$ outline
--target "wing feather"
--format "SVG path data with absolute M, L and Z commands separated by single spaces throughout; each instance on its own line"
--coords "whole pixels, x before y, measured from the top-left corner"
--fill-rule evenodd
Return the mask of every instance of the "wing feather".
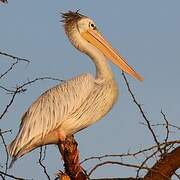
M 11 155 L 16 156 L 21 149 L 30 142 L 34 138 L 40 135 L 43 137 L 51 131 L 57 128 L 67 118 L 69 114 L 71 114 L 76 111 L 86 99 L 92 90 L 94 85 L 94 79 L 92 75 L 88 74 L 83 74 L 72 79 L 54 87 L 48 90 L 39 97 L 28 109 L 23 116 L 21 120 L 20 129 L 18 134 L 14 141 L 10 144 L 9 149 Z

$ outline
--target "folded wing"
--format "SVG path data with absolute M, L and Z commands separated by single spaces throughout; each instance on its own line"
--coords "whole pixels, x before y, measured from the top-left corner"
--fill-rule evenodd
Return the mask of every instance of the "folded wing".
M 90 93 L 93 88 L 94 84 L 94 79 L 92 75 L 88 74 L 83 74 L 81 75 L 54 87 L 48 90 L 39 97 L 29 108 L 23 116 L 21 120 L 20 129 L 18 134 L 14 141 L 10 144 L 9 149 L 10 154 L 14 157 L 18 157 L 23 155 L 23 153 L 20 153 L 27 144 L 31 142 L 35 137 L 40 136 L 43 138 L 46 134 L 60 126 L 63 121 L 72 113 L 78 109 L 85 100 Z

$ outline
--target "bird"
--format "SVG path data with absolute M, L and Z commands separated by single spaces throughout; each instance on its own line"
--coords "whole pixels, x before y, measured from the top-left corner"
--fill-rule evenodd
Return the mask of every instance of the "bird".
M 63 25 L 65 33 L 72 45 L 82 53 L 83 53 L 90 57 L 96 68 L 96 72 L 94 75 L 89 73 L 84 73 L 63 82 L 49 89 L 37 98 L 22 116 L 18 134 L 8 147 L 13 162 L 24 155 L 41 146 L 52 144 L 58 145 L 64 142 L 67 136 L 72 135 L 88 127 L 103 118 L 111 109 L 117 100 L 119 92 L 117 84 L 112 70 L 109 64 L 109 60 L 124 72 L 128 74 L 139 81 L 143 81 L 143 77 L 132 68 L 127 62 L 111 45 L 103 36 L 92 19 L 76 11 L 67 11 L 61 15 Z

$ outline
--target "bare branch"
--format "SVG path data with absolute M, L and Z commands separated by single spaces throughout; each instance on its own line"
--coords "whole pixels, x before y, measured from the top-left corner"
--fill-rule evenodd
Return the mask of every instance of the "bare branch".
M 157 162 L 155 164 L 147 174 L 144 178 L 144 180 L 153 180 L 151 179 L 157 180 L 155 179 L 162 180 L 166 180 L 171 178 L 171 177 L 175 172 L 179 167 L 180 169 L 180 146 L 176 148 L 171 152 L 166 154 L 167 155 L 162 156 L 160 160 Z M 157 173 L 160 172 L 162 173 Z M 163 173 L 163 177 L 162 175 Z
M 59 148 L 59 150 L 62 156 L 64 161 L 65 171 L 65 175 L 68 175 L 70 179 L 77 180 L 87 180 L 87 176 L 84 172 L 81 166 L 80 167 L 79 156 L 79 152 L 77 148 L 78 145 L 74 138 L 74 136 L 68 136 L 64 142 L 59 142 L 58 146 Z M 62 178 L 62 172 L 60 172 L 58 176 Z
M 5 87 L 0 85 L 0 88 L 9 94 L 11 94 L 15 93 L 16 90 L 9 89 Z M 23 92 L 27 90 L 25 88 Z
M 5 180 L 5 178 L 1 173 L 0 176 L 2 179 L 3 180 Z
M 134 157 L 138 155 L 141 155 L 143 153 L 154 150 L 155 149 L 157 149 L 157 145 L 154 145 L 148 148 L 145 148 L 135 152 L 129 153 L 131 152 L 119 154 L 108 154 L 100 156 L 93 156 L 85 159 L 80 163 L 82 164 L 90 160 L 95 160 L 93 159 L 101 160 L 105 158 L 116 157 L 121 157 L 119 158 L 126 157 L 130 157 L 130 156 Z M 163 149 L 165 144 L 167 145 L 165 146 L 172 146 L 170 145 L 180 144 L 180 140 L 175 140 L 173 141 L 169 141 L 165 143 L 165 142 L 159 144 L 159 146 L 162 150 Z M 156 152 L 158 152 L 157 150 Z
M 180 179 L 180 175 L 175 172 L 174 175 L 179 179 Z
M 16 61 L 12 63 L 12 64 L 5 72 L 0 75 L 0 80 L 2 78 L 10 72 L 13 68 L 19 61 L 17 59 Z
M 12 104 L 14 100 L 17 93 L 17 92 L 16 90 L 12 97 L 10 101 L 6 106 L 4 110 L 0 116 L 0 119 L 4 118 L 3 117 L 7 112 L 9 108 Z
M 112 165 L 113 164 L 127 167 L 132 168 L 136 168 L 137 169 L 142 168 L 140 169 L 150 170 L 150 169 L 146 167 L 142 167 L 138 165 L 134 164 L 126 163 L 115 161 L 107 161 L 100 163 L 93 167 L 89 173 L 88 172 L 88 176 L 89 176 L 98 168 L 105 165 L 110 164 Z
M 44 161 L 46 156 L 46 152 L 47 148 L 46 150 L 47 146 L 45 144 L 43 147 L 44 149 L 42 153 L 41 161 Z
M 43 151 L 43 147 L 42 146 L 40 147 L 39 160 L 38 161 L 41 167 L 42 167 L 45 174 L 48 180 L 52 180 L 51 179 L 47 171 L 46 167 L 43 163 L 43 161 L 45 157 L 45 153 L 44 151 L 44 155 L 42 151 Z
M 6 158 L 5 167 L 5 173 L 7 173 L 8 168 L 8 164 L 9 158 L 8 149 L 3 135 L 1 129 L 0 130 L 0 136 L 4 146 L 6 154 Z M 5 179 L 5 174 L 4 177 Z
M 108 154 L 100 156 L 94 156 L 87 158 L 86 158 L 80 163 L 82 164 L 90 160 L 98 159 L 99 160 L 106 158 L 117 157 L 121 158 L 124 157 L 130 157 L 130 156 L 134 157 L 141 154 L 147 152 L 145 151 L 150 151 L 154 149 L 155 148 L 157 148 L 157 146 L 152 146 L 146 149 L 145 148 L 141 150 L 135 152 L 129 153 L 131 152 L 119 154 Z M 162 144 L 159 145 L 162 146 Z M 164 143 L 163 144 L 164 146 Z
M 7 130 L 1 131 L 1 133 L 2 135 L 8 133 L 12 133 L 12 129 Z
M 170 131 L 169 130 L 169 123 L 167 119 L 165 114 L 164 114 L 162 110 L 161 111 L 162 116 L 163 114 L 163 118 L 165 122 L 166 126 L 165 125 L 166 131 L 166 136 L 164 141 L 165 143 L 164 149 L 164 153 L 167 153 L 166 144 L 168 140 Z
M 167 124 L 165 123 L 157 123 L 155 124 L 151 124 L 152 128 L 154 126 L 166 126 Z M 168 126 L 174 128 L 178 130 L 180 130 L 180 127 L 176 126 L 178 125 L 174 125 L 168 122 L 168 123 Z M 142 122 L 140 122 L 140 124 L 144 125 L 148 125 Z
M 147 162 L 147 161 L 157 154 L 159 151 L 160 150 L 157 150 L 145 158 L 141 164 L 139 169 L 137 171 L 136 178 L 140 177 L 139 176 L 139 174 L 142 169 L 141 167 L 145 167 L 144 166 Z
M 17 86 L 15 90 L 14 89 L 14 93 L 13 90 L 11 90 L 12 94 L 12 96 L 9 103 L 7 104 L 4 110 L 0 116 L 0 119 L 4 118 L 3 117 L 7 112 L 9 108 L 12 104 L 13 103 L 15 98 L 17 94 L 22 92 L 26 91 L 25 87 L 34 83 L 41 80 L 52 80 L 59 81 L 63 82 L 64 81 L 56 78 L 46 77 L 39 77 L 41 78 L 36 78 L 32 80 L 26 82 L 19 86 Z M 10 92 L 10 90 L 6 89 L 7 90 Z M 2 89 L 2 86 L 1 87 Z M 5 88 L 4 89 L 5 91 Z
M 162 151 L 159 147 L 159 142 L 154 132 L 154 131 L 151 126 L 150 122 L 146 116 L 142 107 L 138 102 L 135 97 L 135 96 L 132 91 L 125 75 L 123 71 L 122 74 L 124 78 L 126 85 L 131 96 L 133 100 L 133 101 L 137 106 L 139 110 L 140 111 L 143 118 L 147 124 L 148 128 L 150 131 L 156 144 L 157 144 L 157 147 L 161 154 L 162 154 Z
M 31 62 L 27 59 L 23 58 L 22 58 L 9 54 L 2 52 L 0 52 L 0 56 L 1 55 L 12 58 L 13 59 L 17 61 L 23 61 L 29 63 Z M 1 1 L 2 1 L 3 0 L 1 0 Z M 4 2 L 5 2 L 5 1 L 4 0 Z
M 13 179 L 18 180 L 34 180 L 32 179 L 28 179 L 19 177 L 9 174 L 5 173 L 2 171 L 0 171 L 0 174 L 3 175 L 4 175 Z

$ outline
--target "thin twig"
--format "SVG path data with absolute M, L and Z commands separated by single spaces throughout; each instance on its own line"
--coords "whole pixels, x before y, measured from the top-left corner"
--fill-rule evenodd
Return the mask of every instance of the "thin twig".
M 166 136 L 164 140 L 165 143 L 164 148 L 164 154 L 166 154 L 167 153 L 166 144 L 168 140 L 170 131 L 169 130 L 169 123 L 167 119 L 165 114 L 164 114 L 162 110 L 161 109 L 161 114 L 162 114 L 164 121 L 165 119 L 166 127 L 165 125 L 166 129 Z
M 47 171 L 46 167 L 43 163 L 44 158 L 45 154 L 44 156 L 42 151 L 43 149 L 42 145 L 40 148 L 39 159 L 38 161 L 41 167 L 42 167 L 45 174 L 48 180 L 52 180 L 51 179 Z
M 44 161 L 46 156 L 46 154 L 47 146 L 46 145 L 42 147 L 44 147 L 44 150 L 42 155 L 41 160 L 42 161 Z
M 21 85 L 16 87 L 16 88 L 12 94 L 13 94 L 9 102 L 6 106 L 3 112 L 1 113 L 0 118 L 1 120 L 3 117 L 7 112 L 9 108 L 12 104 L 13 103 L 15 98 L 18 93 L 26 91 L 25 87 L 28 85 L 30 85 L 38 81 L 43 80 L 52 80 L 59 81 L 63 82 L 65 80 L 56 79 L 58 78 L 44 77 L 39 77 L 41 78 L 36 78 L 32 80 L 26 82 Z
M 8 149 L 3 135 L 1 129 L 0 130 L 0 136 L 1 138 L 5 149 L 6 155 L 5 169 L 5 173 L 7 173 L 8 168 L 8 164 L 9 158 Z M 5 179 L 5 174 L 4 177 Z
M 90 160 L 95 160 L 96 159 L 100 160 L 105 158 L 118 157 L 120 158 L 125 157 L 130 157 L 130 156 L 134 157 L 138 155 L 143 153 L 144 152 L 152 150 L 153 148 L 157 148 L 155 147 L 151 147 L 146 149 L 145 149 L 137 151 L 138 152 L 131 153 L 127 152 L 129 153 L 115 154 L 107 154 L 100 156 L 92 156 L 88 158 L 86 158 L 80 163 L 82 164 Z
M 0 88 L 9 94 L 11 94 L 15 93 L 16 90 L 12 90 L 0 85 Z M 25 91 L 25 90 L 24 89 L 24 91 Z
M 166 126 L 167 124 L 165 123 L 157 123 L 155 124 L 151 124 L 152 128 L 154 126 Z M 174 128 L 178 130 L 180 130 L 180 127 L 176 126 L 178 125 L 174 125 L 168 122 L 168 123 L 168 126 Z M 148 125 L 144 123 L 145 122 L 140 122 L 140 124 L 144 125 Z
M 19 177 L 9 174 L 6 173 L 2 171 L 0 171 L 0 174 L 4 175 L 13 179 L 20 180 L 31 180 L 33 179 L 28 179 Z
M 88 174 L 89 177 L 96 169 L 100 167 L 108 164 L 112 164 L 124 166 L 126 167 L 139 169 L 140 167 L 139 165 L 134 164 L 126 163 L 115 161 L 107 161 L 100 163 L 96 165 L 92 168 Z M 151 170 L 149 168 L 145 167 L 141 167 L 142 168 L 140 169 Z
M 1 133 L 2 135 L 8 133 L 12 133 L 12 129 L 7 130 L 1 131 Z
M 179 179 L 180 179 L 180 175 L 175 172 L 174 175 Z
M 1 173 L 0 176 L 2 179 L 3 180 L 5 180 L 5 176 L 4 178 L 5 175 L 3 176 Z
M 161 153 L 162 155 L 162 151 L 159 147 L 159 143 L 160 144 L 151 126 L 150 122 L 146 116 L 142 107 L 138 102 L 135 97 L 135 96 L 132 91 L 125 75 L 123 71 L 122 74 L 124 78 L 126 85 L 131 96 L 133 100 L 133 101 L 137 106 L 140 111 L 143 118 L 147 124 L 148 128 L 150 131 L 156 144 L 157 144 L 157 147 L 158 149 Z
M 180 146 L 178 146 L 170 152 L 165 154 L 164 156 L 161 156 L 161 158 L 155 162 L 156 163 L 152 166 L 150 171 L 144 176 L 144 180 L 149 180 L 153 179 L 162 180 L 168 179 L 169 180 L 171 179 L 171 177 L 180 166 Z
M 148 148 L 145 148 L 136 152 L 131 153 L 127 152 L 129 153 L 117 154 L 108 154 L 100 156 L 92 156 L 88 158 L 86 158 L 80 163 L 82 164 L 90 160 L 98 159 L 99 160 L 106 158 L 113 157 L 126 157 L 133 156 L 133 157 L 146 152 L 148 151 L 152 151 L 153 149 L 157 149 L 157 145 L 154 145 Z M 168 146 L 176 144 L 180 144 L 180 140 L 173 140 L 175 141 L 170 141 L 166 142 L 167 147 Z M 162 143 L 160 143 L 159 146 L 162 150 L 163 148 L 163 147 L 165 144 L 165 142 Z
M 17 59 L 16 61 L 12 63 L 12 64 L 5 72 L 0 75 L 0 80 L 2 78 L 10 72 L 13 68 L 19 61 Z
M 147 162 L 147 161 L 157 154 L 159 151 L 160 150 L 156 150 L 156 151 L 152 153 L 152 154 L 145 158 L 145 159 L 141 164 L 139 169 L 137 170 L 136 177 L 137 179 L 139 176 L 139 174 L 142 169 L 143 166 L 144 168 L 144 166 Z
M 7 112 L 9 108 L 12 104 L 14 100 L 17 93 L 17 91 L 15 91 L 15 92 L 12 96 L 10 101 L 6 106 L 4 110 L 0 116 L 0 119 L 4 118 L 3 117 Z
M 31 62 L 27 59 L 18 57 L 7 53 L 1 52 L 0 51 L 0 55 L 6 56 L 19 61 L 23 61 L 29 63 Z

